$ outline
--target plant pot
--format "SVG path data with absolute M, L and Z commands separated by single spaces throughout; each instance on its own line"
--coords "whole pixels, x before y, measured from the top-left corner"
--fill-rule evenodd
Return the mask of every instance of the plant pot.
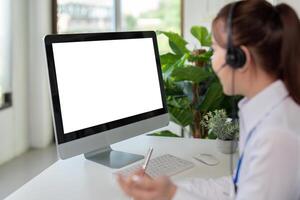
M 230 154 L 235 153 L 238 145 L 238 143 L 235 139 L 235 141 L 231 140 L 226 140 L 226 141 L 224 140 L 216 139 L 217 145 L 218 150 L 223 153 L 226 154 Z

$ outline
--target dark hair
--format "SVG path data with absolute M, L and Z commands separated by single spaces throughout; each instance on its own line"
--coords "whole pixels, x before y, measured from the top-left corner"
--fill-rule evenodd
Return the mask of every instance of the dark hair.
M 248 47 L 253 55 L 255 62 L 259 63 L 266 72 L 282 80 L 289 92 L 290 96 L 294 99 L 296 103 L 300 104 L 300 24 L 299 19 L 296 13 L 291 7 L 286 4 L 280 4 L 275 6 L 264 0 L 242 0 L 244 1 L 239 1 L 235 7 L 232 19 L 232 33 L 233 43 L 235 46 L 239 46 L 243 45 Z M 226 30 L 226 24 L 231 4 L 228 4 L 220 10 L 213 22 L 212 30 L 217 43 L 221 46 L 226 48 L 227 41 L 222 41 L 220 34 L 216 30 L 218 27 L 217 22 L 223 22 L 224 29 Z

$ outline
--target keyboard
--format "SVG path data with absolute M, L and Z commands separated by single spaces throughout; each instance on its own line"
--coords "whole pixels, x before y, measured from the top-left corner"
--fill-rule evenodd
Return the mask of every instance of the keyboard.
M 150 160 L 148 166 L 146 170 L 146 172 L 149 176 L 153 178 L 161 176 L 171 176 L 177 174 L 193 167 L 194 167 L 194 163 L 190 162 L 169 154 L 165 154 L 154 158 Z M 142 163 L 138 163 L 124 169 L 115 172 L 114 174 L 120 174 L 126 177 L 127 176 L 131 175 L 133 173 L 138 169 L 142 168 L 143 162 Z

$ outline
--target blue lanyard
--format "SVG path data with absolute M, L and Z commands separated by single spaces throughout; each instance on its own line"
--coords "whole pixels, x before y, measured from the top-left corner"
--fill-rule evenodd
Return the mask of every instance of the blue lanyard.
M 287 99 L 288 95 L 286 95 L 275 105 L 271 108 L 269 112 L 266 113 L 264 117 L 262 117 L 262 118 L 250 131 L 245 141 L 244 150 L 245 150 L 246 147 L 253 134 L 258 126 L 271 114 L 274 109 L 278 106 L 286 99 Z M 243 151 L 238 161 L 237 165 L 237 169 L 234 178 L 233 176 L 233 181 L 235 190 L 235 194 L 237 191 L 237 185 L 239 178 L 240 171 L 244 156 L 244 153 L 245 151 Z
M 240 157 L 237 164 L 237 169 L 235 175 L 234 179 L 233 177 L 233 181 L 235 188 L 236 193 L 237 191 L 237 185 L 239 177 L 240 169 L 241 169 L 241 165 L 243 161 L 244 155 L 244 150 L 243 152 Z M 247 138 L 246 139 L 244 149 L 245 149 L 246 146 L 251 137 L 255 131 L 257 126 L 255 126 L 249 133 Z

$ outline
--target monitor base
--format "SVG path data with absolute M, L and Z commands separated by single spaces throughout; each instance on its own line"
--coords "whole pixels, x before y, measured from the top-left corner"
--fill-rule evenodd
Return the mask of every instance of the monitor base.
M 106 167 L 117 169 L 125 166 L 135 162 L 144 158 L 144 156 L 123 152 L 112 150 L 109 145 L 109 147 L 103 148 L 90 152 L 84 154 L 85 158 L 88 160 L 90 160 L 103 165 L 108 166 Z

